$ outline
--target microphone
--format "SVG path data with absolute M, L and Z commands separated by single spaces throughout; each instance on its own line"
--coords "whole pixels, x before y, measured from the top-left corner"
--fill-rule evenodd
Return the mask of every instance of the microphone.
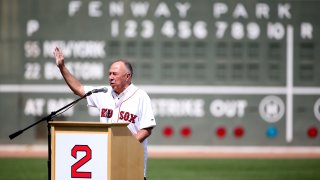
M 89 92 L 94 93 L 101 93 L 99 92 L 107 93 L 108 92 L 108 88 L 106 87 L 105 87 L 98 89 L 94 89 Z
M 94 89 L 92 90 L 87 92 L 84 96 L 84 97 L 89 96 L 94 93 L 100 93 L 101 92 L 105 93 L 109 90 L 108 89 L 107 87 L 105 87 L 98 89 Z

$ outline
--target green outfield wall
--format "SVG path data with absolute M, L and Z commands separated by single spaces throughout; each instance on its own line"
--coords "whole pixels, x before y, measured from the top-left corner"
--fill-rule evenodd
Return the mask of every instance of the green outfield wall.
M 195 1 L 191 0 L 148 0 L 134 1 L 112 0 L 0 0 L 0 110 L 1 114 L 0 129 L 0 144 L 46 142 L 46 123 L 42 123 L 24 133 L 12 141 L 7 137 L 12 133 L 27 126 L 76 99 L 65 83 L 56 66 L 52 51 L 57 46 L 63 49 L 66 64 L 70 70 L 84 85 L 106 85 L 108 81 L 108 65 L 114 60 L 120 58 L 129 60 L 134 66 L 134 83 L 148 92 L 152 100 L 153 109 L 156 116 L 157 126 L 150 140 L 150 144 L 156 145 L 273 146 L 320 146 L 320 30 L 320 1 L 314 0 L 271 1 L 261 0 L 228 0 L 224 1 L 208 0 Z M 99 115 L 95 109 L 88 109 L 85 100 L 81 102 L 53 120 L 74 121 L 98 121 Z

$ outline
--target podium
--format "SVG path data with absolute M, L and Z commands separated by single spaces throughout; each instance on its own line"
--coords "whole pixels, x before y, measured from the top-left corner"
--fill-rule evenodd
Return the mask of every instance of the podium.
M 87 179 L 94 180 L 143 180 L 144 176 L 144 158 L 143 145 L 139 143 L 126 126 L 129 124 L 119 123 L 114 124 L 95 122 L 64 122 L 56 121 L 54 122 L 50 122 L 51 128 L 51 180 L 83 180 Z

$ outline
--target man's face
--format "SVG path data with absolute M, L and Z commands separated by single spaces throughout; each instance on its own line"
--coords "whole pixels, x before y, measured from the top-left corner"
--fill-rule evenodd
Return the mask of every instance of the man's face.
M 119 94 L 123 92 L 125 88 L 129 86 L 130 84 L 130 75 L 123 62 L 115 62 L 110 66 L 109 73 L 109 83 L 110 85 L 117 94 Z

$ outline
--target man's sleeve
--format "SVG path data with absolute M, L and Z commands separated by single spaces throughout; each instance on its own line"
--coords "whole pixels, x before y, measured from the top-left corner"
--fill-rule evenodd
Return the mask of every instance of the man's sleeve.
M 150 97 L 145 93 L 144 97 L 143 98 L 142 103 L 140 107 L 141 116 L 140 129 L 152 127 L 156 126 L 156 123 L 152 108 Z
M 93 107 L 97 107 L 96 100 L 95 102 L 94 96 L 88 96 L 86 97 L 87 101 L 87 106 Z M 96 87 L 90 86 L 84 86 L 84 89 L 85 93 L 86 93 L 94 89 Z

